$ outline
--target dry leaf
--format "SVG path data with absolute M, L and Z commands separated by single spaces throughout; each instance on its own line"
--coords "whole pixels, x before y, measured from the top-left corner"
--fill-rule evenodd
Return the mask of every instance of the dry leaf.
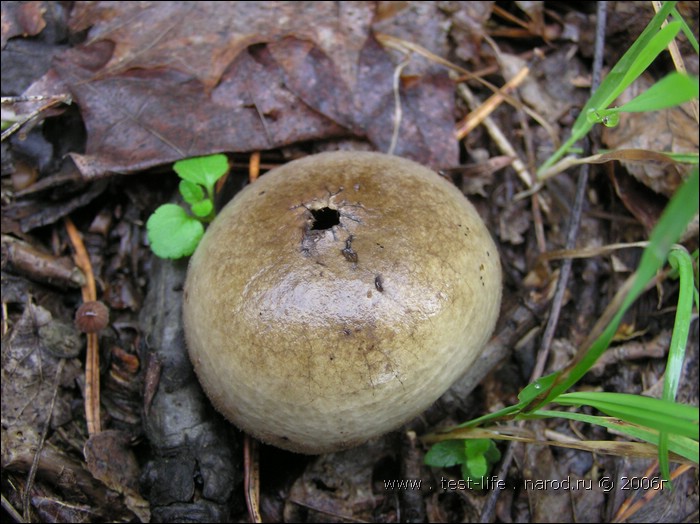
M 396 62 L 372 37 L 370 27 L 375 7 L 372 3 L 263 2 L 229 2 L 198 4 L 182 2 L 97 2 L 76 4 L 70 23 L 74 31 L 89 29 L 86 42 L 60 55 L 52 70 L 26 93 L 70 92 L 77 104 L 87 127 L 88 139 L 85 153 L 71 155 L 85 177 L 97 177 L 112 173 L 130 173 L 183 158 L 220 152 L 243 152 L 276 148 L 298 142 L 345 136 L 366 137 L 379 151 L 386 151 L 393 135 L 395 111 L 393 81 Z M 444 73 L 428 73 L 403 82 L 400 92 L 403 115 L 395 153 L 432 166 L 457 164 L 458 146 L 452 136 L 453 116 L 453 86 Z

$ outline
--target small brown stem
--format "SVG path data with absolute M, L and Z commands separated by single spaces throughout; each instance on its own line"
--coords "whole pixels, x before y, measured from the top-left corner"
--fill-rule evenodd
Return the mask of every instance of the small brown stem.
M 85 372 L 85 409 L 88 434 L 91 436 L 101 431 L 100 408 L 99 351 L 98 337 L 96 333 L 87 333 L 87 350 Z M 92 265 L 81 235 L 70 218 L 66 217 L 64 221 L 66 230 L 74 250 L 74 260 L 76 265 L 85 275 L 86 283 L 82 288 L 82 297 L 84 302 L 96 301 L 96 287 Z
M 258 444 L 256 440 L 246 434 L 244 437 L 244 485 L 246 502 L 251 522 L 262 523 L 262 518 L 259 509 L 260 478 L 259 473 L 259 453 Z

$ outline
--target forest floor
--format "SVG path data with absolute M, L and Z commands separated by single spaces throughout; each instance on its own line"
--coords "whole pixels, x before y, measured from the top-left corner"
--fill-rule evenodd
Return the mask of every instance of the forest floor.
M 435 522 L 610 522 L 615 521 L 698 522 L 698 468 L 672 462 L 673 489 L 658 489 L 662 479 L 656 458 L 583 451 L 567 444 L 627 440 L 599 426 L 557 418 L 509 423 L 508 428 L 539 444 L 496 441 L 499 454 L 481 490 L 465 484 L 459 467 L 426 467 L 426 435 L 517 403 L 519 392 L 534 379 L 566 367 L 639 261 L 642 247 L 605 248 L 645 241 L 667 203 L 688 173 L 684 166 L 624 161 L 573 167 L 540 182 L 535 172 L 564 140 L 591 93 L 595 37 L 603 38 L 603 77 L 655 16 L 650 2 L 607 2 L 607 24 L 596 34 L 597 2 L 91 2 L 2 2 L 2 97 L 30 97 L 3 103 L 3 119 L 29 117 L 26 123 L 2 141 L 2 518 L 22 522 L 164 521 Z M 225 152 L 231 169 L 216 191 L 217 209 L 267 170 L 308 154 L 341 149 L 389 151 L 427 165 L 453 181 L 476 206 L 499 247 L 504 279 L 501 316 L 484 362 L 418 418 L 396 431 L 354 449 L 320 456 L 302 456 L 254 442 L 212 410 L 194 377 L 183 340 L 179 311 L 187 261 L 158 260 L 150 250 L 145 224 L 156 207 L 175 198 L 178 181 L 171 164 L 184 158 Z M 660 396 L 679 289 L 676 280 L 664 279 L 641 296 L 625 316 L 611 347 L 575 389 Z M 638 149 L 698 154 L 698 121 L 687 106 L 651 113 L 625 113 L 618 126 L 594 128 L 591 149 Z M 678 397 L 680 402 L 698 406 L 698 311 L 694 312 Z M 109 307 L 109 324 L 97 334 L 83 335 L 73 324 L 79 305 L 97 299 Z M 628 99 L 675 68 L 665 51 L 623 96 Z M 565 261 L 555 254 L 572 242 L 576 249 L 563 295 L 555 294 Z M 698 38 L 698 3 L 681 1 L 678 8 Z M 677 39 L 689 73 L 698 75 L 698 57 L 682 36 Z M 690 252 L 698 248 L 697 221 L 681 241 Z M 509 85 L 494 98 L 491 87 Z M 571 238 L 572 217 L 581 219 Z

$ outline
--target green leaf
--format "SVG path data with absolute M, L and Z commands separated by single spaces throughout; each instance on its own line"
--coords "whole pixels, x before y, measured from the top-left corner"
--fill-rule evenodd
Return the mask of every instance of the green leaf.
M 501 453 L 493 440 L 489 440 L 490 444 L 484 455 L 489 462 L 489 463 L 494 464 L 501 460 Z
M 222 154 L 214 155 L 190 158 L 176 162 L 173 167 L 177 174 L 183 179 L 204 186 L 207 191 L 209 197 L 213 196 L 214 183 L 226 173 L 229 167 L 227 157 Z
M 499 460 L 501 455 L 492 439 L 460 439 L 439 442 L 432 447 L 426 455 L 424 460 L 425 464 L 435 467 L 449 467 L 460 465 L 463 478 L 468 481 L 468 485 L 480 489 L 483 479 L 489 472 L 492 465 Z
M 469 459 L 464 465 L 462 472 L 465 480 L 469 478 L 480 483 L 481 479 L 489 473 L 490 465 L 484 455 L 478 455 Z
M 699 89 L 698 78 L 676 72 L 673 72 L 657 82 L 644 92 L 629 102 L 618 108 L 617 111 L 624 112 L 635 112 L 654 111 L 676 106 L 697 98 Z
M 425 464 L 434 467 L 451 467 L 459 464 L 463 464 L 466 460 L 466 450 L 464 440 L 448 440 L 433 445 L 426 455 L 424 459 Z
M 204 228 L 201 222 L 188 215 L 182 207 L 174 204 L 163 204 L 149 218 L 146 225 L 148 237 L 153 252 L 161 258 L 175 259 L 191 255 L 194 251 L 204 233 Z
M 482 478 L 489 474 L 492 465 L 499 460 L 501 455 L 493 440 L 489 439 L 466 439 L 465 444 L 467 458 L 464 465 L 463 472 L 467 471 L 472 479 L 477 480 L 480 485 Z
M 684 18 L 681 16 L 676 7 L 673 7 L 671 14 L 675 20 L 682 24 L 682 30 L 684 34 L 692 46 L 696 54 L 700 54 L 700 47 L 696 38 L 692 30 L 688 25 Z
M 209 199 L 205 199 L 198 202 L 192 204 L 191 208 L 193 212 L 197 217 L 206 218 L 212 213 L 213 209 L 213 202 Z
M 668 354 L 666 370 L 664 377 L 664 388 L 662 398 L 667 401 L 675 401 L 682 373 L 692 313 L 694 291 L 693 262 L 689 253 L 683 247 L 674 247 L 669 254 L 669 264 L 677 273 L 680 280 L 679 295 L 673 332 Z M 668 452 L 671 448 L 670 435 L 666 430 L 660 432 L 659 439 L 659 463 L 662 476 L 666 479 L 670 479 L 670 468 Z
M 618 113 L 613 112 L 603 117 L 602 122 L 606 127 L 616 127 L 619 123 L 620 118 Z
M 468 460 L 472 459 L 473 457 L 486 455 L 485 454 L 489 449 L 492 442 L 490 439 L 469 439 L 465 440 L 466 454 Z
M 203 200 L 205 197 L 204 191 L 200 185 L 196 183 L 189 180 L 181 180 L 179 186 L 179 190 L 185 201 L 189 204 L 194 204 Z

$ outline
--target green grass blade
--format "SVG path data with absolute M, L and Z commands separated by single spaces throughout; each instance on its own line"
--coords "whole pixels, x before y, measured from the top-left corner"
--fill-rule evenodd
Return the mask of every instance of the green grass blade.
M 670 480 L 670 460 L 669 453 L 670 449 L 669 434 L 668 432 L 662 432 L 659 434 L 658 445 L 659 467 L 663 479 Z
M 609 95 L 605 100 L 604 107 L 607 107 L 628 86 L 643 73 L 662 51 L 664 51 L 669 44 L 681 30 L 681 22 L 674 21 L 663 27 L 655 34 L 651 38 L 646 46 L 642 47 L 639 52 L 625 72 L 619 84 Z
M 688 153 L 662 152 L 667 156 L 679 163 L 696 164 L 696 166 L 699 162 L 699 157 L 698 153 Z
M 479 426 L 491 420 L 501 420 L 513 416 L 522 410 L 527 404 L 526 402 L 521 402 L 516 405 L 510 406 L 466 422 L 456 426 L 462 428 Z
M 557 161 L 579 140 L 589 132 L 593 125 L 588 120 L 588 114 L 590 110 L 607 108 L 632 81 L 645 69 L 639 70 L 644 63 L 651 63 L 656 55 L 652 56 L 651 51 L 658 49 L 660 44 L 669 37 L 673 38 L 680 28 L 681 23 L 675 22 L 672 29 L 668 29 L 671 24 L 662 29 L 662 24 L 675 6 L 676 2 L 666 2 L 635 41 L 610 72 L 585 105 L 573 126 L 570 138 L 539 168 L 538 174 L 548 168 Z M 663 38 L 658 38 L 659 33 L 663 33 Z
M 697 152 L 672 152 L 668 151 L 648 150 L 654 153 L 663 154 L 676 162 L 681 163 L 692 164 L 694 165 L 699 163 L 699 156 Z M 569 152 L 576 155 L 583 155 L 583 150 L 578 147 L 572 147 Z M 619 150 L 601 148 L 597 150 L 599 154 L 613 153 Z
M 619 309 L 603 332 L 591 345 L 587 352 L 575 366 L 565 371 L 543 399 L 532 408 L 537 408 L 552 400 L 575 384 L 590 368 L 608 347 L 624 315 L 631 305 L 641 294 L 663 264 L 670 249 L 684 231 L 687 225 L 698 211 L 698 203 L 699 183 L 698 168 L 695 168 L 688 179 L 678 190 L 665 209 L 658 223 L 650 235 L 649 244 L 643 254 L 638 268 L 632 278 L 631 286 Z
M 698 97 L 699 86 L 697 78 L 684 74 L 673 72 L 657 82 L 644 92 L 629 102 L 613 110 L 621 112 L 636 112 L 655 111 L 665 109 L 679 105 Z M 600 114 L 606 114 L 605 110 Z
M 670 401 L 675 400 L 682 372 L 683 363 L 685 356 L 693 305 L 693 293 L 694 287 L 692 270 L 692 261 L 689 254 L 684 249 L 673 249 L 669 255 L 669 261 L 671 266 L 678 271 L 680 284 L 676 316 L 668 357 L 664 384 L 663 399 Z
M 588 424 L 595 424 L 625 435 L 629 437 L 647 442 L 654 445 L 659 445 L 659 433 L 652 429 L 622 421 L 614 418 L 578 413 L 544 410 L 538 410 L 530 414 L 523 416 L 524 419 L 557 417 L 577 421 Z M 700 450 L 698 442 L 690 438 L 673 434 L 668 437 L 668 450 L 697 464 L 700 460 Z
M 669 261 L 672 268 L 678 272 L 680 282 L 679 295 L 674 326 L 664 380 L 664 388 L 662 398 L 667 401 L 674 401 L 677 393 L 683 368 L 693 304 L 693 297 L 694 285 L 692 271 L 692 261 L 689 254 L 683 249 L 678 248 L 670 250 Z M 670 468 L 668 455 L 669 445 L 669 435 L 667 431 L 661 431 L 659 439 L 659 460 L 661 473 L 665 479 L 670 479 Z
M 691 44 L 696 54 L 700 54 L 700 49 L 698 45 L 698 41 L 690 28 L 683 17 L 680 14 L 674 6 L 671 12 L 672 17 L 677 21 L 679 21 L 682 25 L 682 30 L 684 34 Z
M 621 393 L 597 392 L 578 392 L 564 394 L 557 397 L 556 402 L 565 405 L 587 405 L 593 407 L 607 414 L 633 423 L 651 428 L 660 432 L 665 431 L 692 438 L 696 440 L 700 437 L 698 423 L 700 416 L 699 408 L 661 399 Z

